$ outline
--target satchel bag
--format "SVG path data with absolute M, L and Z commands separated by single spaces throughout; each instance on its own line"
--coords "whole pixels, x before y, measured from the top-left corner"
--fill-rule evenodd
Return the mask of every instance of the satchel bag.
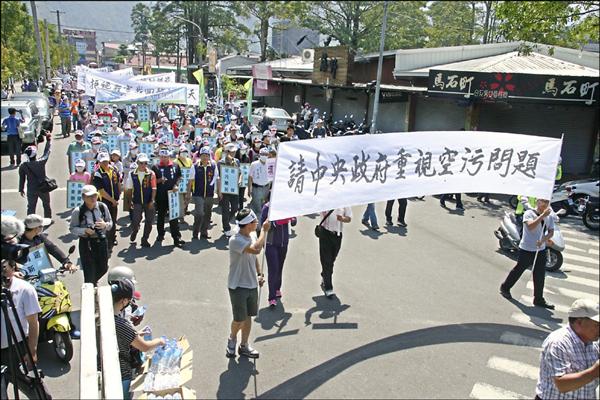
M 328 217 L 332 214 L 333 210 L 330 210 L 321 221 L 315 228 L 314 232 L 316 237 L 319 238 L 321 237 L 322 229 L 323 229 L 322 225 Z
M 42 180 L 37 189 L 40 193 L 49 193 L 53 191 L 58 188 L 58 186 L 56 180 L 52 178 L 45 176 Z M 25 164 L 30 171 L 35 175 L 31 169 L 27 164 Z

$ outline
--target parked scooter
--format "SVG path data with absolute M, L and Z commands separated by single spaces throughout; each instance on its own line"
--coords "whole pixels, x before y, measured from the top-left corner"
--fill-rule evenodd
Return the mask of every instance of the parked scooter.
M 39 316 L 39 342 L 47 342 L 52 340 L 55 352 L 59 359 L 65 363 L 69 363 L 73 355 L 73 345 L 70 335 L 71 327 L 67 313 L 72 312 L 72 305 L 69 292 L 65 286 L 58 278 L 58 273 L 63 274 L 67 271 L 62 268 L 57 270 L 53 268 L 47 268 L 39 271 L 37 275 L 26 276 L 27 280 L 35 286 L 38 297 L 38 300 L 42 311 Z M 75 250 L 75 245 L 69 248 L 68 255 L 72 254 Z
M 596 178 L 586 179 L 566 182 L 558 186 L 556 186 L 552 196 L 551 206 L 555 212 L 561 209 L 566 209 L 566 215 L 583 215 L 579 209 L 579 200 L 583 199 L 587 196 L 594 198 L 600 197 L 600 181 Z
M 494 235 L 498 238 L 501 250 L 508 252 L 518 251 L 521 238 L 517 225 L 515 213 L 506 211 L 502 221 L 498 230 L 494 231 Z M 559 219 L 555 213 L 552 213 L 555 223 L 555 227 L 553 236 L 546 244 L 547 258 L 546 271 L 556 271 L 561 268 L 563 261 L 562 253 L 565 248 L 565 242 L 559 227 L 557 223 Z
M 584 198 L 579 198 L 579 210 L 582 216 L 583 222 L 585 226 L 594 231 L 598 232 L 600 228 L 600 199 L 597 197 L 593 197 L 587 196 Z

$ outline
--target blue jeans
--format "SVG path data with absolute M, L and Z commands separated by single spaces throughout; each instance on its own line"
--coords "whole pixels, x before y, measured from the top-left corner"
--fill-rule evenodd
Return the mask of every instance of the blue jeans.
M 377 219 L 375 211 L 375 207 L 374 203 L 369 203 L 363 215 L 362 220 L 363 221 L 368 221 L 370 220 L 371 227 L 378 227 Z
M 131 398 L 130 390 L 131 380 L 129 379 L 127 380 L 122 380 L 123 399 L 126 400 L 130 400 Z

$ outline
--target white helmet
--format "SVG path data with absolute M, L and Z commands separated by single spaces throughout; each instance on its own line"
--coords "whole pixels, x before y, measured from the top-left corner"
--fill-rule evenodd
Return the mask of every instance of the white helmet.
M 137 284 L 134 273 L 132 269 L 126 266 L 116 266 L 108 271 L 107 280 L 109 284 L 119 279 L 129 279 L 135 284 L 133 285 Z

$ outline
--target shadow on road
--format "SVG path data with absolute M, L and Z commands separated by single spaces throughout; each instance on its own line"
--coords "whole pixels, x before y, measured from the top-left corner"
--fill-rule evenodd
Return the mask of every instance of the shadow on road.
M 277 328 L 275 333 L 271 333 L 256 338 L 254 341 L 258 342 L 281 337 L 286 336 L 294 335 L 299 333 L 299 329 L 295 329 L 287 331 L 283 331 L 292 316 L 292 313 L 286 312 L 282 302 L 278 302 L 277 306 L 273 307 L 267 307 L 260 309 L 256 318 L 255 321 L 261 324 L 261 328 L 268 331 L 275 327 Z
M 59 360 L 54 350 L 52 342 L 46 343 L 39 343 L 37 351 L 38 359 L 38 368 L 42 369 L 46 377 L 57 377 L 65 375 L 71 371 L 71 366 Z M 77 362 L 76 357 L 70 361 L 73 362 Z
M 529 317 L 531 323 L 539 327 L 544 329 L 555 330 L 561 328 L 562 319 L 553 317 L 553 312 L 545 308 L 534 306 L 533 305 L 529 306 L 523 304 L 513 298 L 514 299 L 508 300 L 508 301 L 517 307 L 521 312 Z
M 432 327 L 403 333 L 387 337 L 356 348 L 331 359 L 286 381 L 258 396 L 260 398 L 305 398 L 310 396 L 313 391 L 348 369 L 359 364 L 364 361 L 387 354 L 414 348 L 441 344 L 464 343 L 506 343 L 500 338 L 508 332 L 518 334 L 540 340 L 544 340 L 549 332 L 537 329 L 503 324 L 485 323 L 467 323 Z M 460 360 L 457 360 L 457 368 L 460 368 Z M 516 345 L 527 346 L 526 344 L 514 344 Z
M 254 389 L 255 393 L 249 394 L 244 393 L 244 391 L 247 387 L 251 376 L 257 377 L 258 373 L 255 368 L 255 364 L 245 357 L 239 357 L 238 359 L 234 358 L 229 359 L 227 370 L 222 373 L 219 378 L 219 386 L 217 391 L 216 398 L 221 399 L 233 399 L 256 398 L 256 383 L 255 381 Z
M 316 304 L 315 306 L 307 310 L 305 314 L 305 326 L 313 325 L 313 329 L 357 329 L 359 324 L 353 323 L 341 323 L 337 322 L 338 316 L 344 311 L 351 307 L 349 304 L 341 304 L 340 299 L 335 295 L 330 298 L 323 295 L 321 296 L 317 296 L 311 297 Z M 333 319 L 333 322 L 316 323 L 312 323 L 311 319 L 313 314 L 317 312 L 320 312 L 319 318 L 324 320 Z

